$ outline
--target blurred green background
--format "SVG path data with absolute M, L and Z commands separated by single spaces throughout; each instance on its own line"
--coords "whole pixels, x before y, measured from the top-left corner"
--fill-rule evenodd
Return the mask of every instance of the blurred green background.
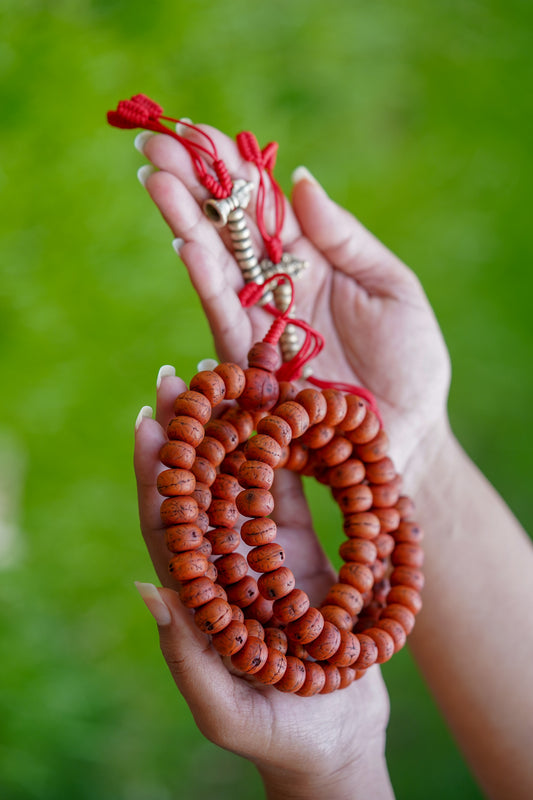
M 351 209 L 419 274 L 439 317 L 455 364 L 450 413 L 459 438 L 527 527 L 532 521 L 531 218 L 531 4 L 525 0 L 443 0 L 438 3 L 348 0 L 145 2 L 130 0 L 3 0 L 0 11 L 1 135 L 0 300 L 1 381 L 0 422 L 0 796 L 6 800 L 153 800 L 261 797 L 261 788 L 252 768 L 202 740 L 159 657 L 155 627 L 133 589 L 133 580 L 154 580 L 138 531 L 131 459 L 133 423 L 141 405 L 153 402 L 158 367 L 169 362 L 190 378 L 200 358 L 213 354 L 209 333 L 166 228 L 134 175 L 143 158 L 133 149 L 134 134 L 106 127 L 105 111 L 138 91 L 154 97 L 171 114 L 218 125 L 230 133 L 251 128 L 262 142 L 279 140 L 278 178 L 287 189 L 293 167 L 307 164 L 337 200 Z M 383 669 L 393 697 L 388 760 L 398 798 L 480 798 L 478 791 L 406 652 Z M 316 517 L 325 518 L 319 494 Z

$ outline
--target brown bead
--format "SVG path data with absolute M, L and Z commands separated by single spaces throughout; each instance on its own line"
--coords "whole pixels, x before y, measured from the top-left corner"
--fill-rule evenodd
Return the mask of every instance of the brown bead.
M 264 629 L 260 622 L 255 619 L 245 619 L 244 623 L 248 632 L 248 635 L 255 636 L 263 641 L 265 637 L 264 633 Z
M 217 579 L 217 570 L 215 564 L 209 560 L 205 574 L 205 577 L 209 578 L 214 583 Z
M 333 488 L 346 488 L 362 482 L 365 477 L 365 468 L 362 462 L 357 459 L 349 459 L 329 469 L 327 473 L 329 485 Z
M 371 590 L 374 583 L 374 577 L 369 567 L 357 562 L 349 562 L 341 567 L 339 574 L 339 580 L 352 586 L 358 590 L 362 594 Z
M 279 404 L 283 403 L 287 400 L 294 400 L 298 392 L 297 387 L 291 382 L 282 381 L 279 383 L 280 391 L 280 395 L 278 401 Z
M 339 549 L 339 553 L 344 561 L 350 562 L 354 561 L 361 564 L 370 565 L 376 560 L 377 554 L 377 550 L 374 544 L 370 540 L 350 539 L 342 544 Z
M 332 657 L 339 647 L 341 642 L 341 632 L 331 623 L 324 620 L 324 625 L 320 634 L 312 641 L 306 644 L 306 649 L 311 656 L 317 660 L 326 660 Z
M 194 551 L 188 551 L 179 553 L 172 558 L 169 563 L 169 570 L 178 581 L 183 581 L 190 580 L 205 575 L 209 562 L 205 556 Z
M 345 609 L 351 616 L 356 616 L 361 610 L 363 606 L 363 600 L 360 592 L 349 584 L 339 582 L 332 585 L 324 601 L 325 604 L 337 605 L 341 608 Z
M 215 367 L 214 372 L 221 377 L 225 385 L 225 398 L 229 400 L 238 398 L 244 389 L 245 385 L 245 377 L 244 372 L 241 367 L 234 363 L 228 362 L 224 362 Z
M 377 549 L 377 554 L 378 558 L 383 559 L 387 558 L 393 551 L 395 547 L 395 542 L 392 536 L 388 534 L 384 533 L 380 533 L 373 541 Z
M 332 664 L 323 661 L 320 665 L 322 667 L 325 677 L 325 683 L 323 688 L 321 689 L 320 694 L 328 694 L 333 692 L 340 688 L 341 680 L 341 676 L 338 668 Z
M 170 420 L 167 429 L 167 435 L 170 440 L 177 440 L 184 441 L 196 448 L 201 442 L 204 437 L 204 428 L 202 424 L 194 418 L 186 416 L 178 416 Z
M 306 678 L 306 672 L 304 662 L 297 657 L 288 655 L 286 658 L 286 668 L 283 676 L 280 681 L 276 684 L 276 688 L 280 691 L 287 693 L 295 693 L 301 688 Z
M 244 622 L 244 614 L 241 608 L 235 604 L 231 603 L 230 606 L 232 610 L 232 620 L 240 622 Z
M 205 534 L 210 526 L 209 519 L 205 511 L 202 510 L 198 512 L 198 516 L 195 521 L 195 524 L 199 527 L 201 531 Z
M 370 463 L 380 461 L 387 455 L 389 448 L 389 440 L 385 431 L 382 428 L 375 437 L 370 441 L 366 443 L 357 445 L 356 449 L 358 457 L 365 462 Z
M 289 425 L 291 429 L 293 438 L 298 438 L 309 428 L 309 416 L 304 407 L 294 400 L 289 400 L 276 407 L 275 414 L 285 420 Z
M 215 372 L 210 370 L 204 370 L 196 374 L 190 382 L 190 389 L 200 393 L 206 396 L 212 406 L 215 406 L 223 400 L 225 396 L 225 384 L 221 376 Z
M 240 450 L 235 450 L 227 454 L 220 466 L 221 472 L 232 476 L 236 478 L 238 477 L 239 469 L 246 459 L 245 454 Z
M 267 660 L 262 668 L 255 674 L 255 678 L 266 685 L 272 685 L 276 684 L 282 679 L 287 667 L 287 658 L 283 653 L 277 650 L 269 648 Z
M 353 665 L 357 670 L 362 669 L 366 669 L 370 666 L 375 663 L 378 656 L 378 649 L 376 644 L 372 638 L 365 634 L 361 633 L 357 633 L 356 635 L 359 641 L 361 649 L 359 657 Z
M 215 593 L 216 597 L 222 599 L 227 602 L 227 594 L 223 587 L 218 584 L 219 583 L 214 583 Z M 232 619 L 233 617 L 233 611 L 232 613 Z
M 335 428 L 324 423 L 318 423 L 307 429 L 307 431 L 301 436 L 301 443 L 310 448 L 311 449 L 319 449 L 323 447 L 331 441 L 335 435 Z
M 248 439 L 254 430 L 254 421 L 252 415 L 247 411 L 236 406 L 234 406 L 225 411 L 222 416 L 223 420 L 230 423 L 237 431 L 239 443 L 242 443 Z
M 369 510 L 372 506 L 373 500 L 372 492 L 368 486 L 364 484 L 360 484 L 342 489 L 334 489 L 333 494 L 340 509 L 343 514 L 353 514 Z
M 175 467 L 189 470 L 192 466 L 196 457 L 196 452 L 193 446 L 185 442 L 178 440 L 166 442 L 162 447 L 159 454 L 160 461 L 167 467 Z
M 208 422 L 211 416 L 212 410 L 210 402 L 204 395 L 194 391 L 185 391 L 179 395 L 174 402 L 174 412 L 176 416 L 187 416 L 192 417 L 197 420 L 203 425 Z
M 382 618 L 376 623 L 376 627 L 385 631 L 392 637 L 394 644 L 394 652 L 398 652 L 406 643 L 406 633 L 403 627 L 398 621 L 391 619 L 386 619 Z
M 405 606 L 398 603 L 389 603 L 382 612 L 381 619 L 392 619 L 400 623 L 408 636 L 415 624 L 415 615 Z
M 344 521 L 343 526 L 345 534 L 350 538 L 354 538 L 375 539 L 380 532 L 380 522 L 378 518 L 374 513 L 368 512 L 360 512 L 347 516 Z
M 421 592 L 424 586 L 424 575 L 419 569 L 409 566 L 402 566 L 394 567 L 390 576 L 390 582 L 392 586 L 399 585 L 405 585 L 419 592 Z
M 273 571 L 262 574 L 258 579 L 258 587 L 261 594 L 268 599 L 275 600 L 287 596 L 295 587 L 295 579 L 291 570 L 286 567 L 280 567 Z
M 380 423 L 378 418 L 374 412 L 368 407 L 365 416 L 362 422 L 355 428 L 347 433 L 347 437 L 356 445 L 367 443 L 374 439 L 380 430 Z
M 309 453 L 308 449 L 298 441 L 296 441 L 290 445 L 290 455 L 284 466 L 287 469 L 294 472 L 300 472 L 307 464 Z
M 314 451 L 317 463 L 325 466 L 332 467 L 340 464 L 346 461 L 350 456 L 352 452 L 353 446 L 351 442 L 343 436 L 336 435 L 328 444 Z
M 289 639 L 303 645 L 307 645 L 318 637 L 324 628 L 325 621 L 320 611 L 314 607 L 310 607 L 302 616 L 294 621 L 289 623 L 286 628 L 286 633 Z
M 421 610 L 422 606 L 421 598 L 419 592 L 407 586 L 401 585 L 396 585 L 391 588 L 387 600 L 388 604 L 399 604 L 404 606 L 415 615 Z
M 227 453 L 235 450 L 239 443 L 239 436 L 235 427 L 228 421 L 221 419 L 213 419 L 205 427 L 206 434 L 220 441 Z
M 276 650 L 282 653 L 286 653 L 288 642 L 285 632 L 279 628 L 267 627 L 265 630 L 265 642 L 270 650 Z
M 300 644 L 290 640 L 288 640 L 288 654 L 295 656 L 305 662 L 309 657 L 308 653 L 304 646 Z
M 212 638 L 212 644 L 219 654 L 224 657 L 229 657 L 240 651 L 245 644 L 248 637 L 248 632 L 245 625 L 241 621 L 232 620 L 224 629 L 217 633 Z
M 408 542 L 402 542 L 397 544 L 391 557 L 391 561 L 394 566 L 401 566 L 419 568 L 423 566 L 424 560 L 424 553 L 422 549 L 419 545 Z
M 180 601 L 188 608 L 196 608 L 203 605 L 216 597 L 215 584 L 210 580 L 204 576 L 183 583 L 179 590 Z
M 423 540 L 424 534 L 422 529 L 418 523 L 410 521 L 411 522 L 402 521 L 395 532 L 394 537 L 397 542 L 418 544 Z
M 234 667 L 242 672 L 249 674 L 253 674 L 259 671 L 264 665 L 268 657 L 268 649 L 263 640 L 253 636 L 249 636 L 243 647 L 235 654 L 231 656 L 231 660 Z
M 196 610 L 194 618 L 195 623 L 202 632 L 210 634 L 215 634 L 227 627 L 232 621 L 232 614 L 230 606 L 226 601 L 220 598 L 215 598 Z
M 268 416 L 268 410 L 255 410 L 250 410 L 249 414 L 250 413 L 253 419 L 254 425 L 254 429 L 256 430 L 259 423 L 264 417 Z
M 238 510 L 242 515 L 249 517 L 267 517 L 274 509 L 274 499 L 271 493 L 267 489 L 255 488 L 246 488 L 234 499 Z
M 346 688 L 352 684 L 356 678 L 357 671 L 351 667 L 344 667 L 339 669 L 340 679 L 340 689 Z
M 389 457 L 385 457 L 377 461 L 366 464 L 366 475 L 369 482 L 373 484 L 383 484 L 388 483 L 396 477 L 396 471 L 392 461 Z
M 382 580 L 386 573 L 387 569 L 386 562 L 378 558 L 376 558 L 375 562 L 369 566 L 374 576 L 374 584 Z
M 233 552 L 220 556 L 215 562 L 215 566 L 217 567 L 219 583 L 225 586 L 228 584 L 233 584 L 239 581 L 246 576 L 248 569 L 246 559 L 239 553 Z
M 264 341 L 260 341 L 255 343 L 250 350 L 247 357 L 249 366 L 265 370 L 271 372 L 275 372 L 281 364 L 281 357 L 276 346 Z
M 395 505 L 400 515 L 400 520 L 411 520 L 415 513 L 415 507 L 413 501 L 409 497 L 405 496 L 401 496 Z
M 197 446 L 196 453 L 197 456 L 201 456 L 207 458 L 215 467 L 220 465 L 224 458 L 225 458 L 226 452 L 222 444 L 218 440 L 206 435 L 202 442 Z
M 323 422 L 329 425 L 336 426 L 345 418 L 348 406 L 346 396 L 340 391 L 333 389 L 327 389 L 323 391 L 324 400 L 326 400 L 327 408 L 326 414 L 323 419 Z
M 281 469 L 281 468 L 285 467 L 286 464 L 290 456 L 290 451 L 289 447 L 282 447 L 281 450 L 281 457 L 279 463 L 278 461 L 277 469 Z
M 195 552 L 204 554 L 203 555 L 207 558 L 211 557 L 212 549 L 210 542 L 207 539 L 203 538 L 202 542 L 195 548 Z
M 325 674 L 320 664 L 310 661 L 303 662 L 306 673 L 306 677 L 302 686 L 296 693 L 300 696 L 309 697 L 317 694 L 324 688 L 326 677 L 325 679 Z
M 271 466 L 263 462 L 254 460 L 244 462 L 240 467 L 238 479 L 239 483 L 244 487 L 269 489 L 274 481 L 274 472 Z
M 229 602 L 234 604 L 241 608 L 244 608 L 250 605 L 255 601 L 259 594 L 257 583 L 252 576 L 247 575 L 237 582 L 227 586 L 226 590 Z
M 330 662 L 338 667 L 347 667 L 353 665 L 359 657 L 361 648 L 359 640 L 355 634 L 349 630 L 342 630 L 340 633 L 340 643 L 338 648 L 333 655 L 329 657 Z
M 270 622 L 272 618 L 272 613 L 273 602 L 265 598 L 260 594 L 258 594 L 255 600 L 249 605 L 244 608 L 245 617 L 256 619 L 264 625 Z
M 340 630 L 351 630 L 353 625 L 352 615 L 345 609 L 337 605 L 322 605 L 320 610 L 325 620 L 330 622 L 336 626 Z
M 288 422 L 276 415 L 268 415 L 263 417 L 257 425 L 257 433 L 270 436 L 277 441 L 280 446 L 284 447 L 290 444 L 292 437 L 292 431 Z
M 328 409 L 326 400 L 323 394 L 319 390 L 311 388 L 307 388 L 300 391 L 294 399 L 307 411 L 309 418 L 309 424 L 313 426 L 323 421 Z
M 212 463 L 206 458 L 201 456 L 197 456 L 191 470 L 197 480 L 205 484 L 210 487 L 216 478 L 217 473 Z
M 235 498 L 242 490 L 242 488 L 237 479 L 232 475 L 223 473 L 219 473 L 211 487 L 211 493 L 213 498 L 234 502 Z
M 373 498 L 373 505 L 377 508 L 387 508 L 393 506 L 397 501 L 400 494 L 402 481 L 400 476 L 398 476 L 389 483 L 377 484 L 370 484 L 369 487 L 371 489 Z
M 222 527 L 233 528 L 238 521 L 239 517 L 239 513 L 234 503 L 230 501 L 214 498 L 211 502 L 208 512 L 208 515 L 211 526 L 216 527 Z
M 165 499 L 161 505 L 160 510 L 161 519 L 164 525 L 180 524 L 182 523 L 193 522 L 197 519 L 199 510 L 198 505 L 195 499 L 189 496 L 175 497 Z
M 355 395 L 348 394 L 346 395 L 347 409 L 344 419 L 337 423 L 337 429 L 344 431 L 351 431 L 360 425 L 363 421 L 367 412 L 367 406 L 361 398 Z
M 167 547 L 171 552 L 182 552 L 196 549 L 203 543 L 203 534 L 199 527 L 192 523 L 186 523 L 169 527 L 165 530 L 165 539 Z
M 206 533 L 206 539 L 211 543 L 212 549 L 212 553 L 215 555 L 222 555 L 234 552 L 240 544 L 240 537 L 239 532 L 234 529 L 222 527 L 218 527 Z
M 372 627 L 366 630 L 366 635 L 373 639 L 377 647 L 378 653 L 376 660 L 379 664 L 387 662 L 394 655 L 395 649 L 395 645 L 393 637 L 383 629 L 376 627 Z
M 282 566 L 285 559 L 285 553 L 282 547 L 278 543 L 273 543 L 262 545 L 250 550 L 247 556 L 249 566 L 256 572 L 270 572 Z
M 394 508 L 372 508 L 372 513 L 379 519 L 382 533 L 389 533 L 396 530 L 400 522 L 399 512 Z
M 182 469 L 167 469 L 160 473 L 157 478 L 157 487 L 158 491 L 161 495 L 169 497 L 174 496 L 190 495 L 194 491 L 196 484 L 196 479 L 193 473 Z
M 271 372 L 256 368 L 247 368 L 245 372 L 246 384 L 244 389 L 237 401 L 241 407 L 249 411 L 267 411 L 274 407 L 278 400 L 279 394 L 279 385 L 277 380 Z
M 263 461 L 274 468 L 278 465 L 282 455 L 281 447 L 276 440 L 270 436 L 262 434 L 258 434 L 248 440 L 244 446 L 245 455 L 248 460 L 258 460 Z
M 211 503 L 212 497 L 209 487 L 205 484 L 201 483 L 197 481 L 195 487 L 194 491 L 191 493 L 191 497 L 195 499 L 198 505 L 199 509 L 206 511 L 209 509 Z
M 272 520 L 267 518 L 256 518 L 245 521 L 241 528 L 241 539 L 248 545 L 254 547 L 271 543 L 276 539 L 277 529 L 276 523 Z
M 390 583 L 389 578 L 385 577 L 378 582 L 375 582 L 373 594 L 374 602 L 380 606 L 383 606 L 386 602 L 388 594 L 390 590 Z
M 310 606 L 310 602 L 306 593 L 302 590 L 295 588 L 289 595 L 274 602 L 273 611 L 276 618 L 281 622 L 285 624 L 298 619 L 305 615 Z

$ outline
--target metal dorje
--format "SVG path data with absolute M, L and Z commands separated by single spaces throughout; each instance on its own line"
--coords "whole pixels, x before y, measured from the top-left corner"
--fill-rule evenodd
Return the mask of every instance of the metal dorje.
M 284 273 L 296 280 L 309 265 L 308 261 L 299 259 L 289 253 L 284 253 L 280 262 L 276 265 L 268 259 L 262 260 L 260 265 L 265 280 L 277 273 Z M 279 344 L 283 361 L 288 361 L 296 355 L 300 348 L 300 339 L 298 329 L 289 323 L 286 327 L 281 336 Z M 283 312 L 287 309 L 291 300 L 291 287 L 286 283 L 282 283 L 273 290 L 273 298 L 277 309 Z M 294 317 L 294 306 L 289 315 Z

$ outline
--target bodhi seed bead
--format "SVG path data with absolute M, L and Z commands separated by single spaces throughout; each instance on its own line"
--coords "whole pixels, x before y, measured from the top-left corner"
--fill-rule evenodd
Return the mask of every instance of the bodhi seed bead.
M 200 528 L 196 525 L 192 523 L 186 523 L 166 528 L 165 535 L 165 539 L 167 547 L 171 552 L 183 552 L 197 549 L 203 543 L 203 534 Z
M 180 601 L 188 608 L 196 608 L 203 605 L 216 597 L 215 584 L 204 576 L 186 582 L 182 584 L 179 590 Z
M 216 498 L 211 501 L 208 511 L 209 522 L 212 527 L 222 527 L 233 528 L 238 521 L 239 513 L 233 502 Z
M 377 484 L 389 483 L 391 481 L 396 477 L 396 471 L 392 460 L 387 456 L 377 461 L 368 463 L 366 465 L 366 476 L 370 483 Z
M 160 473 L 157 478 L 157 489 L 160 494 L 167 497 L 174 496 L 191 495 L 196 486 L 196 479 L 193 473 L 182 469 L 167 469 Z
M 363 421 L 367 412 L 367 408 L 363 400 L 357 396 L 348 394 L 350 395 L 346 395 L 347 409 L 344 419 L 337 423 L 337 428 L 342 431 L 351 431 L 360 425 Z
M 410 610 L 414 615 L 418 614 L 422 607 L 422 602 L 419 592 L 407 586 L 401 585 L 397 585 L 392 587 L 387 598 L 387 602 L 393 604 L 399 604 L 404 606 Z
M 258 488 L 269 489 L 273 483 L 274 475 L 273 469 L 267 464 L 261 461 L 252 460 L 244 462 L 239 469 L 238 482 L 245 488 Z
M 325 682 L 324 686 L 320 692 L 320 694 L 328 694 L 333 692 L 340 688 L 341 680 L 339 669 L 335 666 L 327 662 L 321 662 L 320 666 L 322 667 L 325 677 Z
M 232 619 L 235 621 L 243 622 L 244 624 L 244 615 L 241 609 L 237 605 L 230 603 L 230 606 L 232 610 Z
M 197 456 L 191 470 L 197 480 L 205 484 L 210 487 L 216 478 L 217 473 L 211 462 L 206 458 L 201 456 Z
M 190 389 L 205 395 L 212 406 L 215 406 L 223 400 L 225 395 L 225 384 L 221 376 L 214 371 L 206 370 L 196 374 L 191 381 L 190 385 Z
M 296 693 L 300 696 L 309 697 L 318 694 L 324 687 L 326 678 L 323 669 L 318 663 L 310 661 L 303 662 L 306 673 L 306 677 L 302 686 Z
M 298 619 L 305 615 L 310 606 L 310 601 L 308 595 L 301 589 L 295 588 L 289 595 L 274 602 L 273 611 L 276 618 L 282 623 L 286 624 Z
M 328 660 L 338 649 L 341 642 L 341 632 L 331 623 L 325 620 L 323 628 L 317 638 L 305 645 L 309 655 L 317 660 Z
M 241 514 L 248 517 L 266 517 L 272 513 L 274 509 L 274 499 L 271 493 L 267 489 L 257 488 L 247 488 L 238 495 L 235 499 L 236 507 Z
M 281 448 L 277 441 L 270 436 L 262 434 L 259 434 L 249 439 L 244 446 L 245 451 L 245 455 L 248 460 L 258 460 L 263 461 L 275 469 L 281 458 L 282 453 Z
M 385 431 L 382 428 L 375 437 L 369 442 L 357 445 L 356 450 L 359 458 L 368 463 L 379 461 L 385 457 L 389 449 L 389 440 Z
M 287 667 L 287 659 L 285 655 L 278 650 L 269 648 L 267 660 L 264 665 L 255 675 L 256 679 L 266 685 L 272 685 L 276 684 L 282 679 Z
M 374 584 L 375 584 L 382 580 L 386 573 L 387 567 L 384 561 L 377 558 L 376 559 L 373 564 L 370 565 L 370 568 L 374 576 Z
M 374 583 L 374 576 L 368 566 L 355 562 L 349 562 L 341 567 L 339 574 L 339 580 L 352 586 L 358 590 L 362 594 L 371 590 Z
M 392 536 L 388 534 L 384 533 L 380 533 L 373 542 L 377 549 L 377 555 L 379 559 L 385 559 L 392 553 L 395 548 L 395 542 Z
M 252 603 L 244 608 L 245 617 L 256 619 L 264 625 L 270 621 L 272 617 L 272 601 L 268 600 L 258 593 L 258 595 Z
M 394 566 L 401 566 L 419 568 L 423 566 L 424 560 L 424 554 L 422 549 L 419 545 L 407 542 L 400 542 L 402 543 L 397 543 L 391 558 L 391 561 Z
M 301 436 L 301 443 L 310 448 L 311 449 L 319 449 L 323 447 L 331 441 L 335 435 L 335 428 L 324 423 L 318 423 L 307 429 L 307 431 Z
M 377 550 L 375 546 L 371 541 L 355 539 L 350 539 L 342 544 L 339 550 L 339 554 L 344 561 L 350 562 L 354 561 L 366 565 L 370 565 L 375 562 L 377 555 Z
M 369 487 L 371 490 L 373 498 L 373 505 L 377 508 L 388 508 L 394 505 L 399 497 L 401 489 L 401 478 L 398 476 L 390 482 L 382 484 L 370 484 Z
M 248 637 L 248 632 L 245 625 L 240 621 L 232 620 L 224 629 L 212 636 L 212 643 L 214 647 L 221 656 L 226 657 L 232 656 L 240 650 L 244 645 Z
M 372 627 L 366 630 L 366 635 L 373 639 L 377 647 L 378 652 L 376 662 L 380 664 L 388 661 L 394 655 L 395 649 L 394 641 L 393 637 L 384 630 L 376 627 Z
M 359 657 L 361 648 L 359 640 L 355 634 L 350 630 L 342 630 L 340 633 L 340 643 L 338 649 L 329 658 L 330 663 L 340 667 L 348 667 L 355 663 Z
M 401 496 L 395 506 L 398 511 L 400 515 L 401 520 L 410 520 L 414 516 L 415 512 L 415 507 L 413 501 L 409 497 L 405 496 Z
M 392 638 L 394 642 L 394 649 L 396 653 L 405 645 L 407 636 L 403 627 L 398 621 L 386 618 L 382 618 L 376 623 L 376 627 L 386 631 Z
M 159 454 L 160 461 L 167 467 L 176 467 L 184 469 L 189 469 L 193 466 L 196 456 L 196 452 L 193 446 L 183 441 L 176 440 L 166 442 L 162 447 Z
M 393 535 L 397 542 L 407 543 L 407 542 L 415 544 L 420 543 L 423 539 L 424 534 L 422 529 L 416 522 L 408 521 L 402 521 Z
M 347 610 L 337 605 L 322 605 L 320 610 L 325 620 L 330 622 L 336 626 L 340 630 L 351 630 L 353 626 L 353 617 Z
M 383 609 L 381 617 L 383 619 L 392 619 L 400 623 L 408 636 L 415 624 L 415 615 L 406 607 L 398 603 L 393 603 L 391 602 Z
M 286 567 L 280 567 L 273 571 L 264 573 L 259 577 L 257 582 L 260 593 L 266 598 L 272 600 L 276 600 L 289 594 L 295 587 L 295 579 L 291 570 Z
M 300 659 L 294 656 L 288 655 L 286 658 L 287 664 L 284 674 L 280 681 L 276 684 L 276 688 L 280 691 L 287 693 L 295 693 L 301 688 L 306 678 L 306 672 L 304 664 Z
M 359 512 L 346 517 L 343 524 L 343 528 L 346 535 L 350 538 L 354 538 L 375 539 L 380 532 L 380 523 L 379 519 L 374 513 L 368 512 Z
M 363 600 L 360 592 L 349 584 L 339 582 L 332 585 L 324 601 L 327 604 L 337 605 L 341 608 L 345 609 L 351 616 L 356 616 L 361 610 L 363 606 Z
M 234 501 L 235 497 L 243 490 L 237 479 L 232 475 L 223 473 L 219 473 L 211 487 L 211 493 L 214 498 L 230 501 Z
M 223 420 L 230 423 L 237 431 L 239 439 L 239 443 L 242 443 L 248 439 L 252 433 L 254 428 L 254 421 L 252 415 L 243 409 L 237 407 L 233 407 L 225 411 L 222 417 Z
M 232 621 L 232 613 L 229 604 L 224 600 L 217 597 L 207 603 L 196 610 L 194 618 L 196 626 L 204 633 L 213 634 L 217 633 L 227 627 Z
M 195 521 L 195 523 L 205 535 L 209 527 L 209 520 L 206 512 L 202 510 L 198 512 L 198 515 Z
M 285 559 L 285 553 L 282 547 L 278 543 L 273 543 L 262 545 L 250 550 L 247 556 L 248 564 L 254 571 L 263 573 L 275 570 L 282 565 Z
M 276 415 L 267 415 L 261 419 L 257 425 L 257 433 L 270 436 L 282 447 L 288 446 L 290 444 L 292 437 L 292 431 L 287 421 Z
M 332 467 L 340 464 L 346 461 L 352 453 L 353 446 L 351 442 L 343 436 L 336 435 L 329 443 L 315 451 L 315 457 L 318 463 L 325 466 Z
M 390 582 L 392 586 L 399 585 L 405 585 L 419 592 L 421 592 L 424 586 L 424 575 L 419 569 L 409 566 L 397 566 L 392 571 L 390 577 Z
M 307 388 L 300 391 L 294 399 L 298 403 L 303 406 L 308 414 L 310 427 L 323 421 L 327 411 L 327 403 L 325 398 L 321 392 L 315 389 Z
M 231 423 L 221 419 L 210 420 L 205 427 L 206 434 L 220 441 L 227 453 L 235 450 L 239 443 L 239 436 L 237 430 Z
M 249 637 L 251 635 L 264 640 L 264 629 L 260 622 L 255 619 L 245 619 L 244 623 L 248 632 Z
M 278 628 L 268 627 L 265 630 L 265 642 L 270 649 L 279 651 L 286 654 L 288 642 L 287 637 L 283 630 Z
M 394 531 L 397 529 L 400 522 L 400 515 L 396 508 L 372 508 L 372 512 L 379 520 L 382 533 L 389 533 Z
M 226 589 L 229 601 L 242 609 L 250 605 L 255 601 L 259 594 L 257 583 L 252 576 L 247 575 L 237 582 L 227 586 Z
M 196 501 L 200 510 L 208 511 L 211 503 L 212 497 L 211 493 L 207 485 L 197 481 L 194 490 L 191 495 Z
M 226 455 L 226 451 L 220 442 L 212 437 L 206 435 L 202 442 L 197 446 L 196 451 L 197 456 L 201 456 L 207 458 L 215 467 L 220 465 Z
M 330 425 L 335 426 L 342 422 L 346 415 L 348 406 L 346 396 L 340 391 L 333 389 L 327 389 L 322 392 L 327 405 L 327 411 L 325 416 L 323 422 Z
M 179 553 L 172 558 L 169 563 L 169 570 L 177 580 L 182 581 L 190 580 L 205 575 L 209 564 L 208 559 L 202 554 L 192 551 L 188 551 Z
M 257 518 L 246 521 L 241 527 L 241 537 L 244 543 L 252 547 L 268 544 L 274 541 L 276 537 L 277 529 L 276 523 L 272 520 L 268 518 Z
M 236 583 L 246 576 L 248 567 L 245 558 L 239 553 L 234 552 L 220 556 L 215 563 L 218 573 L 218 580 L 220 584 L 224 585 Z
M 288 400 L 294 400 L 297 394 L 298 390 L 295 385 L 291 382 L 281 381 L 279 384 L 280 389 L 280 393 L 278 401 L 279 404 L 283 403 Z
M 169 439 L 184 441 L 196 448 L 201 442 L 204 437 L 204 427 L 199 421 L 191 417 L 185 416 L 178 416 L 169 421 L 167 428 L 167 435 Z
M 210 402 L 203 394 L 193 391 L 185 391 L 179 395 L 174 402 L 174 412 L 176 416 L 187 416 L 195 418 L 203 425 L 208 422 L 211 416 L 212 410 Z
M 357 445 L 369 442 L 375 438 L 380 429 L 380 425 L 379 420 L 374 412 L 368 408 L 365 416 L 362 422 L 355 428 L 346 434 L 350 441 Z
M 365 634 L 361 633 L 357 633 L 356 635 L 360 645 L 360 652 L 359 656 L 353 665 L 358 670 L 362 669 L 365 670 L 370 666 L 375 663 L 378 656 L 378 649 L 376 644 L 372 638 Z
M 343 489 L 334 489 L 333 494 L 337 502 L 342 513 L 347 514 L 352 514 L 368 510 L 372 507 L 373 499 L 372 492 L 368 486 L 363 483 Z
M 356 678 L 356 670 L 351 667 L 341 667 L 343 668 L 338 668 L 340 676 L 340 689 L 346 688 L 353 683 Z
M 215 582 L 217 579 L 217 570 L 215 565 L 210 560 L 208 563 L 207 569 L 205 573 L 205 577 L 209 578 L 211 581 Z
M 308 449 L 300 443 L 296 441 L 290 445 L 290 456 L 285 464 L 285 468 L 293 472 L 301 472 L 305 467 L 307 463 L 309 455 Z
M 249 366 L 271 372 L 275 372 L 279 367 L 281 363 L 281 357 L 276 347 L 268 342 L 261 341 L 254 344 L 248 353 L 248 362 Z
M 237 401 L 240 406 L 246 410 L 251 411 L 268 411 L 276 405 L 279 395 L 279 385 L 277 380 L 273 374 L 262 369 L 251 367 L 245 370 L 246 386 Z
M 239 532 L 231 528 L 219 527 L 206 532 L 206 539 L 211 543 L 213 555 L 221 555 L 230 553 L 236 550 L 240 543 L 240 537 Z
M 203 538 L 203 539 L 199 546 L 194 551 L 198 553 L 202 553 L 207 559 L 211 556 L 212 552 L 212 548 L 211 544 L 207 539 Z
M 363 463 L 357 459 L 349 459 L 329 469 L 327 473 L 329 485 L 333 488 L 345 488 L 362 482 L 365 477 L 365 468 Z
M 225 385 L 225 397 L 229 400 L 238 398 L 244 389 L 245 385 L 245 377 L 244 372 L 241 367 L 236 364 L 227 362 L 218 365 L 213 371 L 221 377 Z
M 275 415 L 280 417 L 288 423 L 291 429 L 293 438 L 297 438 L 303 434 L 309 427 L 309 416 L 304 407 L 294 400 L 289 400 L 276 407 L 275 411 Z
M 286 630 L 287 635 L 290 640 L 305 645 L 311 642 L 318 637 L 325 625 L 325 621 L 319 610 L 311 606 L 300 618 L 288 624 Z
M 199 511 L 198 505 L 195 499 L 189 496 L 179 497 L 166 498 L 161 505 L 160 510 L 160 515 L 164 525 L 169 525 L 193 522 L 197 519 Z

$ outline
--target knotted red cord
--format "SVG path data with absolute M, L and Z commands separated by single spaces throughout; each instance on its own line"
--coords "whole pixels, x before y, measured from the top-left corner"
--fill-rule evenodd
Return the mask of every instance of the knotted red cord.
M 256 222 L 264 243 L 269 258 L 274 264 L 278 264 L 281 260 L 283 252 L 283 248 L 280 237 L 284 221 L 285 209 L 284 195 L 273 174 L 278 147 L 276 142 L 269 143 L 261 150 L 255 136 L 250 132 L 245 131 L 238 134 L 236 139 L 239 150 L 244 159 L 256 165 L 259 175 L 259 181 L 256 206 Z M 268 233 L 265 222 L 265 205 L 267 190 L 264 173 L 268 175 L 270 182 L 273 197 L 275 218 L 273 235 Z
M 139 127 L 159 133 L 165 133 L 178 141 L 189 153 L 200 182 L 218 200 L 229 196 L 233 188 L 233 183 L 226 166 L 219 156 L 213 139 L 205 132 L 191 123 L 180 123 L 203 137 L 208 143 L 204 145 L 181 136 L 174 130 L 161 123 L 161 119 L 176 123 L 181 121 L 164 115 L 162 107 L 143 94 L 138 94 L 127 100 L 119 101 L 116 111 L 108 111 L 107 116 L 108 123 L 119 128 L 135 128 Z M 214 176 L 208 172 L 209 162 L 214 173 Z

